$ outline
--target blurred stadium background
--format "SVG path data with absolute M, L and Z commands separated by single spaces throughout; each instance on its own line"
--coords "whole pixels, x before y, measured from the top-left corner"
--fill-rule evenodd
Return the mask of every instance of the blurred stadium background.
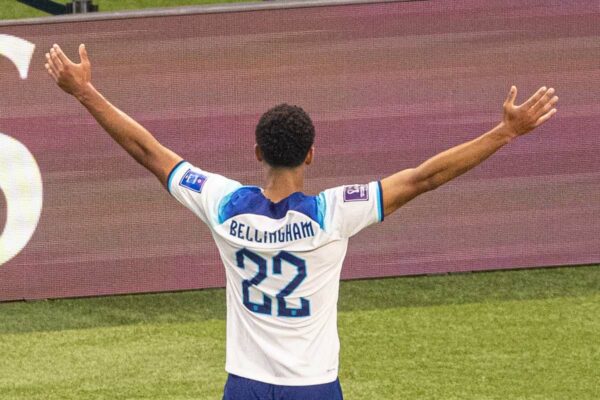
M 13 65 L 1 58 L 0 131 L 22 141 L 38 160 L 44 181 L 44 208 L 38 228 L 29 245 L 16 257 L 0 266 L 0 301 L 152 292 L 206 288 L 200 291 L 0 304 L 0 399 L 188 399 L 219 399 L 224 381 L 224 291 L 223 276 L 208 230 L 160 191 L 160 185 L 113 144 L 74 102 L 55 88 L 43 71 L 43 52 L 57 41 L 73 54 L 78 42 L 85 42 L 91 54 L 96 86 L 185 158 L 249 184 L 260 184 L 260 171 L 252 162 L 253 125 L 262 111 L 281 100 L 299 104 L 313 114 L 318 130 L 317 148 L 321 157 L 308 177 L 308 191 L 314 193 L 334 184 L 361 182 L 384 176 L 468 139 L 494 125 L 509 84 L 516 83 L 522 96 L 542 84 L 554 84 L 561 96 L 559 119 L 505 150 L 468 175 L 414 202 L 382 225 L 352 239 L 343 278 L 438 274 L 434 275 L 343 282 L 340 296 L 341 378 L 347 399 L 433 398 L 438 399 L 598 399 L 600 376 L 600 219 L 599 105 L 600 11 L 594 0 L 564 3 L 455 1 L 383 2 L 288 9 L 271 2 L 243 6 L 268 9 L 250 12 L 205 13 L 205 9 L 176 9 L 142 18 L 97 14 L 89 21 L 64 19 L 0 23 L 0 34 L 22 37 L 37 45 L 27 80 L 19 80 Z M 95 1 L 101 12 L 210 3 L 211 1 Z M 22 2 L 0 0 L 0 19 L 44 16 Z M 438 275 L 442 273 L 500 269 L 511 271 Z M 0 222 L 6 219 L 6 200 L 0 195 Z M 572 267 L 516 270 L 561 265 Z

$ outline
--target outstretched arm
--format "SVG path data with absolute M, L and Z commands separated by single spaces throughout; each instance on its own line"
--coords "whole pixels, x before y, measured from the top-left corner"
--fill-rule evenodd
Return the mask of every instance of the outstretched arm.
M 45 67 L 48 73 L 64 91 L 74 96 L 90 113 L 118 144 L 122 147 L 138 162 L 153 173 L 166 188 L 169 173 L 181 159 L 178 155 L 160 144 L 146 129 L 103 97 L 94 87 L 91 82 L 91 66 L 84 44 L 80 45 L 79 50 L 81 63 L 77 64 L 72 62 L 64 53 L 59 46 L 55 44 L 46 55 L 46 62 Z
M 514 104 L 518 90 L 513 85 L 503 106 L 504 112 L 502 122 L 490 131 L 475 139 L 447 150 L 431 158 L 415 168 L 404 170 L 381 180 L 384 206 L 384 214 L 387 216 L 412 199 L 423 193 L 434 189 L 468 171 L 478 165 L 512 140 L 536 128 L 553 116 L 556 112 L 555 106 L 558 100 L 553 88 L 542 87 L 524 103 L 518 106 Z

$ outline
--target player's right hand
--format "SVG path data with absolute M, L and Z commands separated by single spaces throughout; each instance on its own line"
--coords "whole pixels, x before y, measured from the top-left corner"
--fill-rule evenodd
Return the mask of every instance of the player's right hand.
M 84 44 L 79 45 L 80 64 L 76 64 L 69 59 L 58 45 L 54 44 L 47 54 L 45 54 L 47 60 L 45 67 L 48 73 L 55 81 L 61 89 L 70 94 L 79 97 L 91 81 L 91 65 Z

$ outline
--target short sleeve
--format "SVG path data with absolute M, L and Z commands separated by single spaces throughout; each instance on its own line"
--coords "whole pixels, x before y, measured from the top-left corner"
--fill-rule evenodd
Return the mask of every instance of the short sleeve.
M 207 172 L 201 169 L 196 167 L 185 161 L 181 161 L 173 169 L 169 175 L 167 185 L 169 193 L 181 203 L 195 214 L 204 222 L 210 226 L 214 226 L 218 220 L 218 210 L 221 200 L 226 196 L 242 186 L 240 183 L 217 174 Z
M 383 221 L 384 217 L 383 210 L 383 201 L 380 181 L 374 181 L 367 184 L 359 184 L 342 186 L 326 190 L 319 195 L 320 201 L 324 210 L 324 230 L 333 233 L 337 233 L 342 237 L 348 238 L 356 234 L 368 226 L 375 223 Z

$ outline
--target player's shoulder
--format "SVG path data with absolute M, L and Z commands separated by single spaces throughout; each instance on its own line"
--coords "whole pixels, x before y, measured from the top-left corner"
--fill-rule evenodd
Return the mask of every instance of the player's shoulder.
M 324 191 L 322 194 L 324 200 L 326 211 L 325 225 L 330 227 L 334 230 L 339 230 L 350 236 L 372 222 L 383 221 L 383 199 L 381 185 L 380 181 L 373 181 L 363 184 L 350 184 L 338 186 Z
M 172 169 L 168 177 L 167 187 L 171 193 L 174 190 L 184 190 L 201 195 L 204 191 L 205 187 L 212 189 L 218 189 L 222 196 L 225 192 L 230 192 L 242 186 L 242 184 L 234 180 L 213 172 L 209 172 L 201 168 L 195 166 L 186 160 L 182 160 Z

